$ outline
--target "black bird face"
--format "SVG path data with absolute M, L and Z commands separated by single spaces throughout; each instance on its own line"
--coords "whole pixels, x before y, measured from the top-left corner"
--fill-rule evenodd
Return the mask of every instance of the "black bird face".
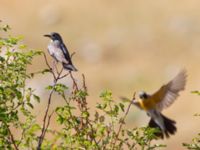
M 140 99 L 144 100 L 148 98 L 148 94 L 145 92 L 143 91 L 142 90 L 139 94 Z
M 54 41 L 57 40 L 61 42 L 62 42 L 62 39 L 59 33 L 53 32 L 52 33 L 44 35 L 45 37 L 49 37 L 50 38 Z

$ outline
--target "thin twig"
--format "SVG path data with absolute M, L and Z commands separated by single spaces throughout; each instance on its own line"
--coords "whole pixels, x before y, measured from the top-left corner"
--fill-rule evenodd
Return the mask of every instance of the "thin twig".
M 43 53 L 44 59 L 45 57 L 45 62 L 49 69 L 50 67 L 52 69 L 48 62 L 47 57 L 45 53 Z
M 72 74 L 71 71 L 69 73 L 71 78 L 73 82 L 73 87 L 75 88 L 75 92 L 78 91 L 78 86 L 75 79 Z
M 52 89 L 48 99 L 48 103 L 46 108 L 45 115 L 43 119 L 43 125 L 40 137 L 39 138 L 37 150 L 41 150 L 41 146 L 44 139 L 44 136 L 43 135 L 45 134 L 46 126 L 47 116 L 50 106 L 52 95 L 54 91 L 54 86 L 53 89 Z
M 86 92 L 87 92 L 87 88 L 85 80 L 85 76 L 86 75 L 82 74 L 83 82 L 83 87 Z
M 44 59 L 45 57 L 45 62 L 52 74 L 54 78 L 55 81 L 56 78 L 55 73 L 54 73 L 52 68 L 51 67 L 48 62 L 47 57 L 45 53 L 43 53 Z
M 45 114 L 43 120 L 43 125 L 40 136 L 39 135 L 38 147 L 37 145 L 37 150 L 41 150 L 41 148 L 45 135 L 49 125 L 52 114 L 47 118 L 47 117 L 49 110 L 51 102 L 52 96 L 55 90 L 56 89 L 54 89 L 57 83 L 60 78 L 60 74 L 61 75 L 63 71 L 63 67 L 60 72 L 59 71 L 57 77 L 52 70 L 51 74 L 52 73 L 54 77 L 54 84 L 51 91 L 49 95 L 48 102 L 45 112 Z M 48 63 L 47 58 L 46 60 L 45 58 L 46 63 L 49 68 L 51 68 Z M 46 58 L 46 55 L 44 55 L 45 57 Z
M 14 137 L 8 125 L 6 125 L 8 124 L 4 122 L 5 125 L 8 130 L 8 131 L 10 135 L 10 139 L 13 145 L 15 150 L 19 150 L 18 147 L 15 142 Z
M 48 117 L 47 124 L 44 131 L 43 135 L 43 139 L 44 138 L 50 123 L 51 118 L 54 112 L 53 110 L 52 112 Z
M 70 57 L 71 57 L 71 60 L 72 58 L 76 53 L 77 52 L 73 52 Z
M 53 63 L 53 65 L 55 69 L 57 74 L 59 74 L 59 73 L 56 63 L 57 65 L 57 61 L 54 60 Z M 62 67 L 62 69 L 63 69 L 63 68 Z
M 124 116 L 120 121 L 120 125 L 118 131 L 116 135 L 115 140 L 113 144 L 113 150 L 114 148 L 120 133 L 122 129 L 122 127 L 124 124 L 125 119 L 129 112 L 131 105 L 132 107 L 133 102 L 135 99 L 135 94 L 136 94 L 134 91 L 133 97 L 129 104 Z
M 70 74 L 68 73 L 64 75 L 58 78 L 60 79 L 64 78 Z

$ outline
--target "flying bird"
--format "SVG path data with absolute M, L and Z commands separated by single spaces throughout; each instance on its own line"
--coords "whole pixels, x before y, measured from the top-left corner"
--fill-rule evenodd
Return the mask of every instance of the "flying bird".
M 62 63 L 63 67 L 67 70 L 72 71 L 78 71 L 73 64 L 69 53 L 68 50 L 63 41 L 62 38 L 59 33 L 53 32 L 52 33 L 44 35 L 45 37 L 49 37 L 51 40 L 49 44 L 48 45 L 48 51 L 51 56 L 58 62 Z
M 180 91 L 184 90 L 186 83 L 186 79 L 187 75 L 186 74 L 186 70 L 181 70 L 173 79 L 166 84 L 165 84 L 157 91 L 153 94 L 147 94 L 147 93 L 143 91 L 139 93 L 139 100 L 136 100 L 132 103 L 142 110 L 146 111 L 148 116 L 152 117 L 151 118 L 149 122 L 149 127 L 156 128 L 160 129 L 160 132 L 155 134 L 159 137 L 164 139 L 165 135 L 168 139 L 171 133 L 172 136 L 177 130 L 176 125 L 175 127 L 176 122 L 174 120 L 170 119 L 162 114 L 162 110 L 171 106 L 178 96 Z

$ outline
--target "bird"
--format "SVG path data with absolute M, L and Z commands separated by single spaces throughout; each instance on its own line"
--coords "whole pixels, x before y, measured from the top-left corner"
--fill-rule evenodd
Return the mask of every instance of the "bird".
M 172 105 L 179 95 L 179 92 L 184 90 L 185 88 L 187 75 L 185 69 L 182 69 L 172 80 L 162 86 L 153 94 L 149 94 L 143 91 L 139 92 L 139 100 L 134 100 L 133 103 L 135 105 L 140 109 L 146 111 L 147 115 L 151 118 L 148 124 L 149 127 L 154 128 L 158 128 L 160 132 L 156 132 L 155 135 L 160 138 L 162 139 L 166 137 L 167 138 L 168 138 L 176 133 L 177 129 L 176 125 L 176 121 L 173 120 L 167 117 L 162 114 L 162 110 L 167 108 Z
M 55 32 L 51 32 L 53 33 L 43 35 L 46 37 L 49 37 L 51 40 L 49 44 L 48 45 L 48 51 L 51 56 L 58 62 L 62 63 L 64 69 L 68 70 L 69 71 L 78 71 L 73 64 L 68 50 L 64 43 L 62 38 L 60 34 Z

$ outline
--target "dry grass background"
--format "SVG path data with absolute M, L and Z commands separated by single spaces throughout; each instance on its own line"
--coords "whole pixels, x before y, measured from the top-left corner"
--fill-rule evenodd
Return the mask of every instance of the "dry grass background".
M 79 71 L 76 75 L 79 80 L 81 77 L 81 72 L 85 74 L 87 80 L 89 92 L 89 102 L 92 111 L 95 103 L 99 100 L 98 94 L 104 89 L 111 89 L 116 99 L 120 96 L 126 95 L 130 98 L 134 91 L 138 91 L 142 89 L 153 93 L 159 86 L 172 78 L 182 68 L 188 69 L 188 80 L 186 89 L 172 106 L 163 113 L 177 121 L 178 131 L 176 135 L 167 140 L 161 141 L 161 143 L 166 143 L 168 150 L 174 149 L 178 150 L 185 149 L 180 145 L 184 142 L 189 142 L 194 135 L 199 131 L 200 119 L 192 116 L 199 112 L 200 102 L 200 97 L 191 94 L 190 91 L 200 89 L 200 8 L 199 10 L 200 1 L 192 0 L 172 0 L 153 1 L 147 0 L 95 0 L 74 0 L 68 1 L 38 0 L 30 1 L 24 0 L 16 1 L 0 0 L 0 8 L 1 20 L 11 25 L 13 34 L 18 35 L 23 35 L 26 43 L 29 47 L 46 51 L 47 40 L 41 35 L 54 31 L 61 32 L 70 52 L 77 52 L 73 60 Z M 134 127 L 137 125 L 145 125 L 149 118 L 142 112 L 133 107 L 127 119 L 128 127 Z M 45 93 L 42 88 L 49 84 L 51 80 L 49 76 L 43 77 L 39 76 L 30 84 L 38 89 L 37 92 L 44 97 L 41 104 L 46 104 Z M 45 64 L 42 59 L 38 57 L 30 67 L 30 71 L 35 71 L 39 69 L 44 68 Z M 36 104 L 37 114 L 44 114 L 43 106 Z M 55 96 L 54 106 L 62 104 L 62 100 L 56 99 Z M 72 81 L 62 81 L 70 84 Z

